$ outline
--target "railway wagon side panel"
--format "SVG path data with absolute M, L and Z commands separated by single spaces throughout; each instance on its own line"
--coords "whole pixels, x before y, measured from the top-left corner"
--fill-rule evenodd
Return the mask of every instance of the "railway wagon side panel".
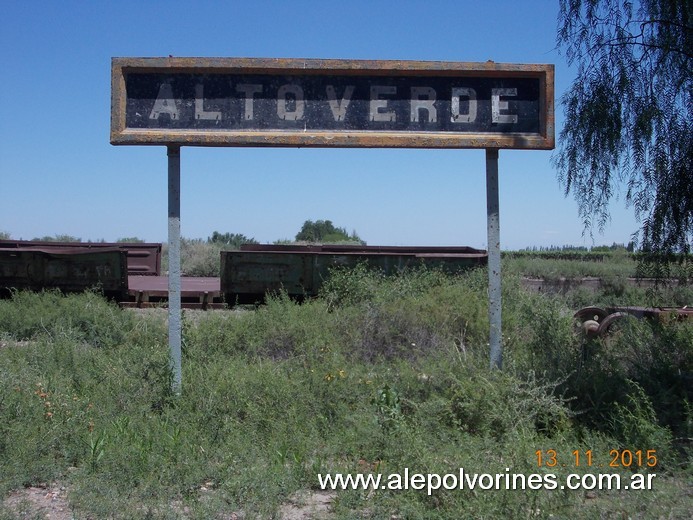
M 58 289 L 65 292 L 76 292 L 97 288 L 107 294 L 116 296 L 127 293 L 127 253 L 121 250 L 102 250 L 67 252 L 44 251 L 33 249 L 0 249 L 0 290 L 5 296 L 13 290 L 29 290 Z
M 313 258 L 314 271 L 313 269 L 313 286 L 314 290 L 312 295 L 316 295 L 324 282 L 329 276 L 331 270 L 337 268 L 353 268 L 359 265 L 364 265 L 371 269 L 378 270 L 387 275 L 400 272 L 409 267 L 413 267 L 416 263 L 416 259 L 415 255 L 403 254 L 359 253 L 323 253 L 314 253 Z
M 293 297 L 316 296 L 333 268 L 353 268 L 362 263 L 370 268 L 379 270 L 388 275 L 397 273 L 409 268 L 425 267 L 438 268 L 450 273 L 455 273 L 469 268 L 486 264 L 487 258 L 485 252 L 463 254 L 459 253 L 445 254 L 438 253 L 384 252 L 375 250 L 359 251 L 353 248 L 345 251 L 328 251 L 315 247 L 298 247 L 294 248 L 274 246 L 265 250 L 222 251 L 221 256 L 221 291 L 225 294 L 227 303 L 255 301 L 261 300 L 265 294 L 282 290 Z
M 74 253 L 78 251 L 98 251 L 119 249 L 127 252 L 127 262 L 128 274 L 137 275 L 160 276 L 161 269 L 162 243 L 121 242 L 114 243 L 98 242 L 66 242 L 7 240 L 0 240 L 0 249 L 8 249 L 37 250 L 47 252 L 65 252 Z
M 266 293 L 285 291 L 289 296 L 300 297 L 314 293 L 313 280 L 313 268 L 310 256 L 306 254 L 292 254 L 273 252 L 222 251 L 221 256 L 221 279 L 220 286 L 221 290 L 226 296 L 227 302 L 233 304 L 236 299 L 241 303 L 249 301 L 262 299 Z
M 114 251 L 97 251 L 70 255 L 50 254 L 45 257 L 45 276 L 44 285 L 50 287 L 55 287 L 68 292 L 81 291 L 95 287 L 107 292 L 115 292 L 122 293 L 127 291 L 127 252 L 120 250 Z
M 127 262 L 128 274 L 133 275 L 161 276 L 161 268 L 162 244 L 158 243 L 125 243 L 121 246 L 127 250 Z
M 407 269 L 425 268 L 430 269 L 439 269 L 449 274 L 455 274 L 473 267 L 486 265 L 487 257 L 484 253 L 476 254 L 450 254 L 446 255 L 438 254 L 398 253 L 387 253 L 373 252 L 353 253 L 322 252 L 314 254 L 314 277 L 313 286 L 316 294 L 322 284 L 329 276 L 330 270 L 334 268 L 352 268 L 358 265 L 364 265 L 371 269 L 379 270 L 386 275 L 391 275 L 403 272 Z
M 417 254 L 417 260 L 416 265 L 422 265 L 430 269 L 439 269 L 449 274 L 456 274 L 471 268 L 486 266 L 488 263 L 488 257 L 485 251 L 480 253 L 464 254 L 438 255 Z
M 43 262 L 43 258 L 31 252 L 12 250 L 6 250 L 0 249 L 0 287 L 4 289 L 16 287 L 19 288 L 31 288 L 32 282 L 42 282 Z

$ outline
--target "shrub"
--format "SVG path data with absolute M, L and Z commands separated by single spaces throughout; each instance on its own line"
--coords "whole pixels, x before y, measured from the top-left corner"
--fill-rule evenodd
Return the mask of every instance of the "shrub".
M 124 312 L 113 303 L 106 300 L 100 295 L 94 292 L 88 292 L 64 296 L 56 291 L 46 291 L 39 293 L 21 291 L 13 293 L 11 300 L 0 300 L 0 331 L 18 340 L 28 340 L 43 336 L 56 338 L 64 336 L 99 347 L 115 346 L 124 342 L 127 334 L 134 327 L 133 314 Z
M 660 461 L 664 460 L 670 462 L 672 455 L 670 451 L 672 443 L 672 434 L 667 428 L 660 426 L 651 401 L 641 386 L 634 382 L 627 382 L 626 398 L 624 403 L 615 403 L 615 407 L 611 427 L 612 431 L 623 447 L 634 450 L 644 450 L 648 447 L 656 447 Z
M 380 358 L 390 359 L 398 357 L 413 358 L 445 349 L 455 343 L 462 348 L 472 345 L 486 344 L 488 331 L 488 317 L 482 303 L 487 299 L 482 269 L 458 275 L 449 275 L 437 270 L 422 269 L 408 270 L 396 275 L 385 277 L 378 271 L 369 270 L 363 265 L 351 270 L 334 270 L 323 287 L 321 298 L 338 317 L 335 321 L 342 335 L 348 339 L 349 351 L 362 359 L 373 360 Z
M 216 277 L 220 276 L 220 253 L 223 247 L 221 243 L 205 241 L 201 239 L 193 239 L 181 238 L 181 273 L 185 276 Z M 169 268 L 169 250 L 168 245 L 164 245 L 162 257 L 162 271 L 167 272 Z
M 525 381 L 503 372 L 495 371 L 485 374 L 480 371 L 452 381 L 450 392 L 449 419 L 454 426 L 475 435 L 503 438 L 511 432 L 515 435 L 526 433 L 550 435 L 568 430 L 571 426 L 569 418 L 574 415 L 570 410 L 563 399 L 556 396 L 557 383 L 540 383 L 531 372 Z
M 215 277 L 220 276 L 220 252 L 222 248 L 221 244 L 209 243 L 200 240 L 184 239 L 181 243 L 181 271 L 186 276 Z

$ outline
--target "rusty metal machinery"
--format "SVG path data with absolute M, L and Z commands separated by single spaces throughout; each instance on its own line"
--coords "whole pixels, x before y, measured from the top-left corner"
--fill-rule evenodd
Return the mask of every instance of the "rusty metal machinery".
M 625 318 L 650 319 L 659 321 L 678 320 L 684 320 L 693 318 L 693 309 L 687 306 L 681 307 L 652 307 L 618 306 L 601 307 L 591 306 L 579 310 L 575 313 L 574 317 L 584 333 L 589 338 L 602 337 L 607 335 L 611 332 L 614 325 Z

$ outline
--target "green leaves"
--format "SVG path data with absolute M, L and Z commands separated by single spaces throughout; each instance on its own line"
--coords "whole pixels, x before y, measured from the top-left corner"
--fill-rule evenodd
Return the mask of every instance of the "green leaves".
M 348 242 L 363 243 L 354 230 L 350 236 L 345 228 L 337 227 L 329 220 L 318 220 L 314 222 L 310 220 L 306 220 L 296 237 L 296 241 L 331 243 L 340 242 Z
M 665 0 L 644 1 L 635 6 L 625 0 L 561 0 L 556 43 L 565 51 L 569 64 L 577 64 L 578 72 L 572 85 L 562 98 L 566 118 L 554 159 L 560 181 L 575 198 L 586 229 L 603 229 L 609 219 L 609 204 L 615 194 L 625 188 L 625 203 L 632 206 L 642 225 L 640 232 L 641 246 L 644 250 L 663 252 L 689 252 L 693 241 L 693 122 L 690 26 L 691 3 L 687 0 L 672 2 Z

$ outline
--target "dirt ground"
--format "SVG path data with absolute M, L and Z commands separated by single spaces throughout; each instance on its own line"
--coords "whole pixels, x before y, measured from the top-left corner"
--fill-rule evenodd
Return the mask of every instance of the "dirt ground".
M 10 513 L 20 519 L 73 520 L 73 515 L 67 497 L 67 489 L 57 484 L 38 487 L 30 487 L 13 491 L 3 502 L 2 510 Z M 332 502 L 336 496 L 334 492 L 315 491 L 294 493 L 280 509 L 280 519 L 285 520 L 329 520 L 332 516 L 330 512 Z M 235 512 L 223 516 L 224 520 L 246 520 L 242 512 Z M 186 518 L 183 513 L 182 518 Z
M 327 520 L 331 517 L 330 512 L 332 502 L 336 496 L 336 493 L 324 491 L 313 491 L 309 492 L 300 492 L 295 494 L 290 497 L 288 502 L 281 506 L 280 511 L 280 519 L 285 520 Z
M 66 489 L 56 484 L 44 487 L 30 487 L 13 491 L 3 502 L 4 509 L 23 519 L 43 518 L 47 520 L 72 520 L 73 516 L 66 497 Z

